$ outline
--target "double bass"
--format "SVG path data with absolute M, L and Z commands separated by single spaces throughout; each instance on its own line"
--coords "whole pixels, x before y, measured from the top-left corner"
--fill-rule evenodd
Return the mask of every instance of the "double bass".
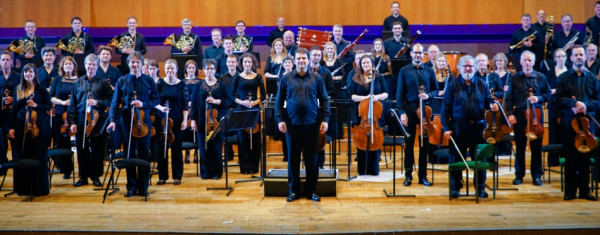
M 370 93 L 369 98 L 361 101 L 359 105 L 358 110 L 361 121 L 358 125 L 353 126 L 351 129 L 354 143 L 357 148 L 364 151 L 374 151 L 379 149 L 382 147 L 384 138 L 383 136 L 383 132 L 378 122 L 381 116 L 383 108 L 381 102 L 373 100 L 374 93 L 375 73 L 373 70 L 370 88 Z
M 527 124 L 525 132 L 527 137 L 530 141 L 534 140 L 538 138 L 542 138 L 544 133 L 544 128 L 540 120 L 542 116 L 541 114 L 541 110 L 533 104 L 527 100 L 527 109 L 525 113 L 527 120 Z M 528 91 L 529 97 L 533 96 L 533 89 L 529 87 Z

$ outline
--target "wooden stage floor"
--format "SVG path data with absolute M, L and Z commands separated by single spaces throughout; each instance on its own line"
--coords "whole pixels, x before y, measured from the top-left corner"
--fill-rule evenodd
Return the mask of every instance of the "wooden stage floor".
M 148 202 L 138 196 L 130 198 L 123 197 L 125 178 L 123 173 L 119 180 L 120 192 L 108 198 L 105 204 L 101 204 L 103 191 L 94 191 L 91 185 L 75 188 L 71 185 L 72 180 L 65 180 L 58 174 L 54 175 L 50 195 L 36 198 L 30 203 L 28 197 L 12 195 L 0 198 L 0 233 L 13 234 L 28 234 L 35 232 L 56 234 L 89 232 L 156 233 L 345 233 L 425 233 L 444 232 L 448 233 L 495 234 L 534 234 L 600 234 L 600 202 L 591 202 L 583 200 L 563 201 L 563 195 L 560 191 L 560 175 L 553 172 L 551 185 L 544 179 L 544 186 L 534 187 L 528 174 L 518 191 L 497 191 L 496 199 L 487 198 L 476 204 L 474 197 L 463 197 L 449 201 L 447 172 L 435 171 L 435 185 L 430 187 L 414 184 L 409 187 L 402 186 L 403 176 L 398 169 L 396 194 L 415 194 L 417 197 L 386 197 L 383 190 L 392 191 L 391 171 L 392 165 L 390 160 L 388 169 L 382 160 L 380 177 L 337 182 L 337 197 L 323 197 L 321 203 L 303 199 L 289 203 L 282 197 L 264 197 L 262 182 L 232 183 L 236 180 L 247 179 L 251 176 L 240 174 L 238 166 L 230 166 L 230 185 L 235 189 L 228 197 L 223 190 L 206 190 L 210 187 L 223 187 L 226 180 L 201 180 L 196 174 L 193 163 L 185 165 L 184 177 L 181 185 L 175 186 L 170 179 L 166 185 L 149 187 L 150 196 Z M 501 159 L 501 165 L 507 173 L 500 176 L 500 187 L 511 187 L 514 169 L 508 172 L 508 159 Z M 337 156 L 340 179 L 348 177 L 346 153 Z M 267 169 L 286 167 L 280 156 L 269 156 Z M 8 172 L 6 189 L 12 187 L 12 171 Z M 278 143 L 269 142 L 269 149 L 277 149 Z M 356 175 L 355 162 L 352 162 L 351 174 Z M 436 169 L 443 169 L 446 165 L 436 165 Z M 152 179 L 153 183 L 157 181 L 156 174 Z M 398 157 L 397 167 L 402 163 Z M 487 182 L 491 186 L 491 176 Z

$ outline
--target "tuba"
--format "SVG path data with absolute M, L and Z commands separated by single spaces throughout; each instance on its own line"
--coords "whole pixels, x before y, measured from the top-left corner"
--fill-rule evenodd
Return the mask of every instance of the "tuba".
M 125 48 L 130 48 L 134 49 L 135 47 L 135 41 L 132 37 L 127 35 L 123 36 L 122 35 L 118 35 L 114 37 L 111 40 L 108 45 L 120 49 L 118 50 L 122 50 Z
M 25 39 L 23 40 L 13 40 L 9 45 L 9 46 L 6 51 L 8 52 L 12 52 L 16 53 L 20 55 L 23 55 L 29 52 L 31 52 L 35 49 L 35 45 L 32 40 Z
M 249 41 L 246 37 L 236 37 L 233 43 L 234 43 L 234 51 L 241 51 L 241 48 L 244 47 L 249 48 L 251 43 L 252 43 L 252 37 Z

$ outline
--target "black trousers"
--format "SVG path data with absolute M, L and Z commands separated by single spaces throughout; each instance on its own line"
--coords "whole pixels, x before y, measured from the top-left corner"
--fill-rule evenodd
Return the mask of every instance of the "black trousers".
M 404 150 L 405 156 L 404 160 L 405 170 L 405 177 L 412 177 L 415 159 L 414 154 L 414 146 L 416 135 L 416 129 L 420 127 L 418 127 L 419 121 L 416 112 L 417 107 L 413 105 L 407 105 L 405 110 L 408 118 L 407 125 L 408 123 L 407 131 L 410 135 L 410 137 L 406 139 L 405 149 Z M 422 146 L 419 150 L 419 163 L 418 175 L 419 179 L 426 178 L 427 174 L 427 158 L 429 151 L 430 145 L 427 138 L 423 138 Z
M 42 164 L 39 169 L 33 169 L 33 173 L 22 169 L 14 169 L 14 175 L 13 179 L 14 185 L 14 191 L 19 195 L 26 195 L 41 196 L 49 194 L 49 174 L 47 149 L 50 135 L 50 130 L 45 126 L 38 125 L 41 134 L 34 139 L 27 138 L 23 141 L 23 133 L 25 126 L 23 120 L 17 120 L 15 126 L 15 139 L 12 146 L 13 159 L 33 159 L 38 161 Z M 30 180 L 33 180 L 33 192 L 31 192 L 29 186 Z
M 238 131 L 239 143 L 238 153 L 240 166 L 240 171 L 244 172 L 244 171 L 248 172 L 257 173 L 259 170 L 260 161 L 261 157 L 261 145 L 262 141 L 260 132 L 255 133 L 251 134 L 244 130 L 240 130 L 242 131 Z
M 198 148 L 200 153 L 200 173 L 202 179 L 211 179 L 216 177 L 218 178 L 222 177 L 223 171 L 223 155 L 222 153 L 224 138 L 223 132 L 219 132 L 214 138 L 214 139 L 206 143 L 204 131 L 197 131 Z
M 128 110 L 123 112 L 120 122 L 124 145 L 123 145 L 125 156 L 129 155 L 129 159 L 137 158 L 149 161 L 150 137 L 150 132 L 145 136 L 141 138 L 138 138 L 130 136 L 130 119 L 131 115 L 130 110 Z M 126 169 L 127 173 L 127 190 L 132 192 L 135 194 L 144 195 L 147 191 L 149 183 L 149 177 L 148 172 L 131 167 Z M 145 116 L 144 122 L 149 129 L 152 124 L 149 116 Z M 130 137 L 131 137 L 131 152 L 128 146 Z
M 598 147 L 594 150 L 584 154 L 577 151 L 574 145 L 574 141 L 576 134 L 572 129 L 570 124 L 574 117 L 574 115 L 565 115 L 562 119 L 560 126 L 561 142 L 562 140 L 565 159 L 565 196 L 574 196 L 579 189 L 579 195 L 587 195 L 590 191 L 589 185 L 590 179 L 590 159 L 598 153 Z M 590 123 L 590 130 L 595 130 L 596 126 Z
M 167 146 L 171 151 L 171 162 L 172 178 L 177 180 L 181 180 L 183 173 L 183 168 L 182 141 L 182 133 L 181 128 L 182 119 L 173 119 L 173 126 L 172 130 L 174 137 L 174 142 Z M 165 131 L 161 128 L 157 129 L 157 155 L 153 156 L 157 159 L 158 167 L 159 180 L 165 180 L 169 179 L 169 172 L 168 168 L 169 162 L 168 157 L 165 153 L 165 142 L 160 140 L 160 134 Z
M 84 115 L 80 114 L 77 123 L 76 144 L 80 178 L 85 179 L 92 176 L 93 178 L 102 176 L 105 156 L 106 152 L 105 150 L 107 135 L 103 134 L 95 137 L 85 137 Z M 85 146 L 83 145 L 83 141 L 85 141 Z
M 64 134 L 60 133 L 61 127 L 63 125 L 62 114 L 57 112 L 55 116 L 52 120 L 52 127 L 51 129 L 53 142 L 53 146 L 49 147 L 54 148 L 71 149 L 71 144 L 70 137 L 66 133 Z M 69 157 L 62 157 L 54 159 L 58 168 L 59 168 L 61 173 L 69 175 L 72 172 L 74 167 L 72 159 Z
M 287 124 L 287 131 L 286 135 L 288 152 L 288 175 L 289 193 L 300 193 L 300 159 L 303 154 L 306 170 L 306 181 L 304 188 L 307 195 L 315 193 L 319 170 L 317 164 L 318 139 L 320 123 L 317 122 L 309 125 L 297 125 Z
M 524 111 L 515 111 L 515 116 L 517 120 L 513 127 L 516 146 L 515 167 L 515 174 L 516 178 L 523 178 L 525 175 L 525 153 L 527 141 L 528 141 L 525 135 L 527 123 L 527 120 Z M 539 136 L 536 140 L 530 141 L 531 161 L 530 165 L 531 171 L 531 175 L 533 179 L 538 179 L 542 176 L 543 172 L 541 160 L 541 147 L 543 138 Z M 538 125 L 543 125 L 543 114 Z
M 452 124 L 454 127 L 452 136 L 462 155 L 466 158 L 469 156 L 474 159 L 476 147 L 479 144 L 485 143 L 483 136 L 484 123 L 480 122 L 459 121 L 456 123 Z M 462 171 L 454 171 L 450 173 L 451 188 L 454 190 L 458 190 L 463 187 L 462 180 Z M 485 187 L 486 175 L 486 171 L 480 171 L 477 175 L 478 185 L 475 185 L 476 189 L 481 189 L 482 191 Z M 449 163 L 462 162 L 461 158 L 454 146 L 450 146 L 450 150 Z M 469 155 L 466 155 L 468 151 Z
M 379 161 L 381 153 L 381 150 L 371 151 L 366 151 L 358 149 L 357 150 L 357 171 L 359 175 L 378 175 L 379 173 Z

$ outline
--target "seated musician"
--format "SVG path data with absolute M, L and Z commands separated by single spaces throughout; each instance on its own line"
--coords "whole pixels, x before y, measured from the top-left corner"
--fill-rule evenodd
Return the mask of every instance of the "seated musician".
M 248 36 L 245 32 L 246 26 L 245 22 L 242 20 L 238 20 L 235 27 L 236 31 L 236 35 L 233 39 L 234 42 L 239 42 L 234 49 L 234 51 L 239 52 L 252 52 L 253 50 L 253 38 Z
M 373 61 L 369 56 L 365 55 L 359 60 L 359 67 L 350 84 L 349 89 L 352 101 L 354 101 L 357 111 L 359 108 L 359 104 L 364 105 L 363 100 L 368 100 L 373 97 L 373 101 L 382 101 L 388 98 L 387 90 L 387 86 L 383 75 L 373 72 Z M 363 150 L 357 148 L 357 170 L 359 175 L 379 175 L 379 161 L 381 150 Z M 371 98 L 371 86 L 374 86 L 373 91 L 373 95 Z M 356 122 L 360 125 L 361 121 L 368 121 L 366 120 L 359 120 Z M 383 118 L 379 118 L 380 124 L 381 127 Z M 363 116 L 365 114 L 361 113 L 357 117 Z M 368 138 L 367 142 L 371 140 Z
M 531 14 L 526 13 L 521 16 L 521 27 L 513 33 L 509 45 L 511 45 L 513 48 L 509 50 L 509 56 L 512 58 L 519 58 L 522 52 L 526 50 L 536 53 L 537 58 L 542 55 L 537 56 L 538 52 L 543 52 L 544 42 L 544 38 L 537 37 L 536 34 L 537 31 L 531 25 Z M 539 61 L 534 68 L 539 68 Z M 519 64 L 516 68 L 520 70 Z
M 203 64 L 203 68 L 206 73 L 206 78 L 198 84 L 191 96 L 192 108 L 192 112 L 191 116 L 192 122 L 192 129 L 196 131 L 201 158 L 200 165 L 201 179 L 221 179 L 223 171 L 223 162 L 222 151 L 224 136 L 223 131 L 218 132 L 214 138 L 207 143 L 205 138 L 208 135 L 206 123 L 211 122 L 206 118 L 213 118 L 212 122 L 216 122 L 226 115 L 228 109 L 231 105 L 232 99 L 230 91 L 225 83 L 217 79 L 214 75 L 215 74 L 216 62 L 211 59 L 206 59 Z M 207 109 L 215 109 L 217 113 L 216 121 L 214 116 L 206 117 Z
M 542 107 L 545 102 L 549 101 L 551 94 L 545 75 L 533 70 L 533 68 L 536 58 L 532 52 L 524 51 L 521 55 L 520 62 L 523 69 L 522 71 L 513 76 L 509 85 L 509 89 L 504 100 L 504 109 L 508 118 L 509 123 L 513 126 L 516 148 L 515 161 L 515 178 L 512 184 L 517 185 L 522 184 L 525 173 L 525 152 L 528 138 L 531 154 L 531 159 L 530 168 L 533 185 L 538 186 L 542 185 L 541 177 L 543 173 L 541 161 L 541 150 L 543 135 L 532 138 L 528 132 L 534 131 L 532 127 L 534 121 L 543 128 L 543 116 Z M 539 110 L 539 117 L 536 113 L 537 120 L 526 116 L 526 109 L 530 112 L 536 112 L 535 109 Z
M 97 71 L 97 75 L 107 79 L 113 89 L 117 81 L 122 75 L 121 71 L 115 67 L 110 64 L 112 57 L 112 48 L 103 45 L 98 48 L 98 55 L 100 63 Z
M 216 28 L 215 28 L 211 30 L 211 34 L 212 44 L 208 47 L 205 50 L 203 54 L 203 60 L 208 59 L 214 59 L 218 57 L 220 55 L 224 53 L 224 49 L 221 41 L 222 39 L 222 33 L 220 29 Z
M 558 78 L 556 86 L 556 107 L 561 117 L 560 129 L 561 139 L 563 144 L 565 160 L 565 181 L 564 200 L 572 200 L 576 198 L 577 191 L 579 191 L 579 199 L 584 199 L 593 201 L 597 201 L 597 197 L 590 193 L 590 160 L 597 152 L 597 150 L 586 153 L 579 152 L 575 147 L 575 140 L 577 135 L 571 126 L 571 122 L 578 116 L 588 114 L 592 116 L 597 112 L 600 107 L 600 102 L 598 98 L 600 95 L 600 83 L 592 74 L 584 69 L 584 65 L 586 58 L 584 48 L 580 46 L 575 46 L 572 51 L 571 59 L 573 66 L 568 71 L 561 74 Z M 590 132 L 594 133 L 594 128 L 590 128 Z M 581 87 L 586 87 L 586 89 L 581 89 Z
M 99 179 L 103 172 L 103 166 L 105 154 L 104 148 L 106 143 L 107 135 L 104 133 L 97 136 L 90 136 L 91 132 L 87 131 L 90 127 L 92 119 L 88 117 L 88 113 L 96 111 L 98 115 L 90 115 L 90 117 L 96 116 L 97 118 L 103 115 L 113 95 L 113 91 L 108 81 L 97 74 L 99 58 L 94 54 L 91 54 L 85 57 L 84 63 L 86 74 L 75 81 L 74 88 L 71 97 L 68 110 L 69 118 L 74 121 L 71 126 L 71 132 L 76 134 L 76 140 L 77 154 L 79 166 L 80 180 L 73 185 L 77 187 L 88 184 L 88 178 L 90 178 L 95 186 L 103 186 Z
M 83 42 L 82 46 L 84 50 L 77 48 L 72 52 L 62 50 L 61 54 L 64 56 L 73 56 L 73 54 L 82 54 L 85 56 L 94 53 L 94 49 L 95 49 L 93 41 L 90 35 L 82 31 L 82 21 L 80 17 L 76 16 L 71 19 L 71 26 L 73 31 L 61 39 L 66 45 L 71 41 L 78 41 Z M 75 43 L 78 44 L 80 43 Z
M 423 46 L 417 42 L 412 48 L 410 54 L 412 58 L 412 63 L 404 67 L 399 71 L 396 98 L 398 110 L 401 115 L 400 119 L 403 125 L 407 126 L 407 130 L 411 137 L 406 139 L 405 156 L 404 162 L 405 166 L 405 177 L 404 186 L 410 186 L 412 183 L 412 174 L 415 159 L 414 154 L 415 133 L 417 128 L 426 130 L 417 125 L 420 123 L 417 113 L 418 108 L 430 105 L 432 98 L 438 94 L 438 84 L 432 67 L 423 66 L 422 61 L 424 55 Z M 432 186 L 431 182 L 427 180 L 427 154 L 429 151 L 429 142 L 424 132 L 420 146 L 418 174 L 419 179 L 418 183 L 427 186 Z M 423 87 L 423 92 L 420 91 L 420 87 Z M 423 104 L 420 105 L 421 100 Z
M 133 48 L 131 45 L 127 45 L 123 48 L 116 48 L 116 53 L 121 55 L 121 63 L 119 69 L 122 74 L 126 74 L 129 73 L 129 69 L 127 63 L 126 65 L 126 60 L 129 55 L 136 51 L 140 52 L 142 55 L 146 55 L 146 46 L 145 39 L 144 35 L 136 31 L 138 25 L 137 18 L 133 16 L 129 16 L 127 20 L 128 31 L 119 35 L 122 37 L 128 37 L 132 39 L 133 43 Z
M 41 59 L 42 55 L 41 50 L 46 46 L 43 38 L 39 36 L 35 35 L 36 31 L 36 25 L 35 21 L 31 20 L 27 20 L 25 23 L 25 27 L 26 35 L 17 40 L 29 41 L 33 42 L 34 46 L 32 50 L 28 51 L 23 54 L 16 54 L 16 59 L 19 59 L 21 67 L 29 63 L 33 62 L 34 57 L 37 57 L 37 59 Z M 45 88 L 49 87 L 49 84 L 43 84 L 47 86 Z M 39 83 L 42 84 L 44 83 Z

